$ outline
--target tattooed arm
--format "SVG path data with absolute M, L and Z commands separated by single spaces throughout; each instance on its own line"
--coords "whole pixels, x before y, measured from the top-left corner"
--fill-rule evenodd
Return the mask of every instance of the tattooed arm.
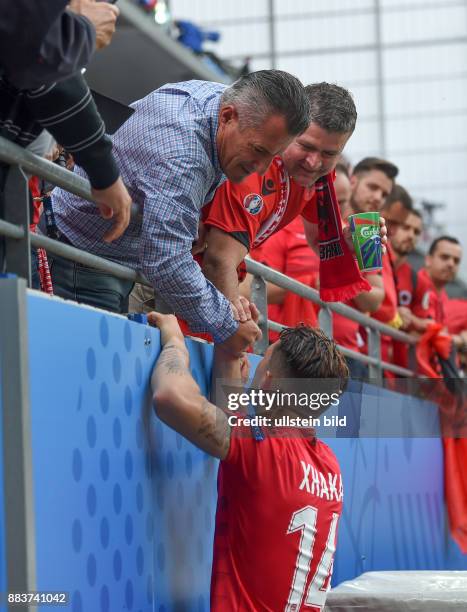
M 159 418 L 205 452 L 221 459 L 227 456 L 230 444 L 230 427 L 225 414 L 202 395 L 200 389 L 189 370 L 189 356 L 176 318 L 172 315 L 162 315 L 158 313 L 149 313 L 148 320 L 160 329 L 163 348 L 155 367 L 152 377 L 153 402 L 155 411 Z

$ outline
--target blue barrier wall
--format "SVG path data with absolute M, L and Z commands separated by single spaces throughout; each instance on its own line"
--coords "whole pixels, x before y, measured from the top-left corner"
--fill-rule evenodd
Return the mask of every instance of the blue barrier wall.
M 32 440 L 37 552 L 37 589 L 70 591 L 70 610 L 91 612 L 125 610 L 167 612 L 209 610 L 209 588 L 216 493 L 217 463 L 154 418 L 151 409 L 148 381 L 160 347 L 157 330 L 88 308 L 30 293 L 28 303 L 32 412 Z M 439 439 L 339 439 L 328 440 L 340 460 L 344 477 L 345 495 L 333 584 L 371 569 L 438 568 L 467 569 L 465 560 L 448 539 L 442 502 L 442 457 Z M 211 346 L 188 340 L 193 375 L 205 392 L 208 387 L 212 356 Z M 395 394 L 389 397 L 397 409 L 402 400 Z

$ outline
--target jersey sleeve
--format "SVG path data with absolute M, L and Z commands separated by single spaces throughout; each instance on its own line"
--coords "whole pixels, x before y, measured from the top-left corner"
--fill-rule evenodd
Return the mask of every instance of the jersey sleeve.
M 245 199 L 254 194 L 257 189 L 257 181 L 256 177 L 249 177 L 240 184 L 234 184 L 229 181 L 225 181 L 216 191 L 212 202 L 207 206 L 203 217 L 204 225 L 216 227 L 229 234 L 244 244 L 248 250 L 254 241 L 260 226 L 260 216 L 248 212 L 244 205 Z

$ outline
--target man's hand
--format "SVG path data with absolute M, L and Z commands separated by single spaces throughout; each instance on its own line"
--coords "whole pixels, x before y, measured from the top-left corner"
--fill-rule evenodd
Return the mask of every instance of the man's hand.
M 229 352 L 234 356 L 240 357 L 247 348 L 261 338 L 262 334 L 257 324 L 251 319 L 245 322 L 240 322 L 239 326 L 235 334 L 234 334 L 225 341 L 217 346 Z
M 170 342 L 181 342 L 185 347 L 184 341 L 184 337 L 179 325 L 177 318 L 173 315 L 169 314 L 164 315 L 154 311 L 147 314 L 148 323 L 153 326 L 159 328 L 161 335 L 161 343 L 163 347 Z
M 406 307 L 402 306 L 398 307 L 398 312 L 402 320 L 402 324 L 401 329 L 406 331 L 410 329 L 412 327 L 413 319 L 413 315 L 410 309 Z
M 101 215 L 104 219 L 114 219 L 112 229 L 107 232 L 103 238 L 105 242 L 111 242 L 121 236 L 129 224 L 131 207 L 132 200 L 120 176 L 110 187 L 100 190 L 92 188 L 91 192 L 94 200 L 100 211 Z
M 94 0 L 71 0 L 68 6 L 69 9 L 78 14 L 85 16 L 93 24 L 96 34 L 96 49 L 99 50 L 109 45 L 115 31 L 116 21 L 120 11 L 115 5 L 104 2 L 97 2 Z

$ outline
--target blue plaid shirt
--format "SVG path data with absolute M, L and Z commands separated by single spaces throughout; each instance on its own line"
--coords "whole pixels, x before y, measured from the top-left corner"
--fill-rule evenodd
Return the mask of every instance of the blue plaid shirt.
M 101 238 L 112 223 L 101 218 L 95 205 L 60 189 L 53 191 L 53 205 L 57 226 L 74 246 L 139 270 L 153 283 L 154 287 L 177 314 L 187 320 L 194 331 L 209 331 L 216 341 L 223 341 L 233 334 L 239 325 L 232 317 L 229 302 L 204 276 L 191 254 L 192 242 L 196 239 L 201 207 L 212 199 L 216 189 L 225 179 L 217 154 L 216 139 L 220 98 L 225 86 L 220 84 L 200 81 L 190 81 L 185 83 L 167 84 L 134 104 L 135 112 L 113 137 L 113 148 L 123 179 L 135 203 L 139 204 L 143 214 L 142 219 L 132 221 L 123 235 L 111 244 L 104 243 Z

